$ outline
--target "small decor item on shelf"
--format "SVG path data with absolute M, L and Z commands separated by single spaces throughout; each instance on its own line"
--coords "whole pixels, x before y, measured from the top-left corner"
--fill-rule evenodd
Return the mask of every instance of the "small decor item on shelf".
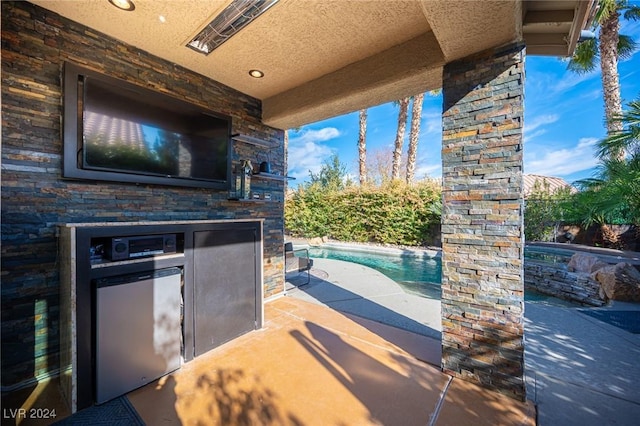
M 270 162 L 266 161 L 264 161 L 260 163 L 260 172 L 263 173 L 271 173 L 271 167 Z
M 90 261 L 102 261 L 104 254 L 104 245 L 102 244 L 94 244 L 96 245 L 91 245 L 90 250 Z
M 240 191 L 239 198 L 244 199 L 250 199 L 250 194 L 251 176 L 253 172 L 253 167 L 250 160 L 243 160 L 240 172 Z
M 271 172 L 270 151 L 269 149 L 266 153 L 266 161 L 262 161 L 259 165 L 259 172 L 261 173 L 265 173 L 270 174 Z

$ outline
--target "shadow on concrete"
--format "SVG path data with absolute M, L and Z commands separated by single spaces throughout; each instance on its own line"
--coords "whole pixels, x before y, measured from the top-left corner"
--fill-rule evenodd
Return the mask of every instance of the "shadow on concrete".
M 242 369 L 220 369 L 204 374 L 197 379 L 195 398 L 190 398 L 186 403 L 186 413 L 193 412 L 199 413 L 198 420 L 194 424 L 208 425 L 210 421 L 215 424 L 247 426 L 252 425 L 281 425 L 302 426 L 302 422 L 292 414 L 283 413 L 279 407 L 277 393 L 261 382 L 260 377 L 247 375 Z
M 353 314 L 368 319 L 379 322 L 418 334 L 434 338 L 440 338 L 441 332 L 415 320 L 397 311 L 388 308 L 362 295 L 335 284 L 325 279 L 312 275 L 311 282 L 307 285 L 294 288 L 304 293 L 311 297 L 315 301 L 339 311 Z M 376 297 L 393 296 L 394 295 L 376 295 Z
M 312 337 L 310 338 L 298 330 L 291 331 L 291 335 L 328 371 L 355 397 L 366 407 L 369 417 L 368 424 L 428 424 L 430 415 L 434 410 L 446 381 L 445 376 L 435 370 L 433 374 L 429 374 L 426 366 L 421 368 L 412 365 L 408 357 L 392 357 L 393 362 L 385 363 L 350 344 L 338 334 L 317 324 L 306 321 L 305 325 Z
M 382 305 L 371 299 L 328 281 L 326 272 L 319 270 L 313 270 L 309 285 L 294 286 L 295 281 L 287 282 L 289 294 L 297 298 L 326 306 L 347 315 L 353 321 L 420 360 L 439 367 L 441 360 L 441 332 L 402 313 Z M 404 293 L 381 295 L 381 299 L 387 297 L 403 297 Z M 382 327 L 377 325 L 382 324 L 390 327 Z M 407 297 L 419 297 L 413 295 Z
M 525 331 L 527 338 L 525 357 L 529 397 L 534 399 L 539 408 L 539 425 L 562 424 L 574 425 L 634 424 L 640 416 L 640 395 L 637 390 L 640 379 L 640 337 L 581 313 L 586 309 L 561 308 L 535 304 L 526 304 Z

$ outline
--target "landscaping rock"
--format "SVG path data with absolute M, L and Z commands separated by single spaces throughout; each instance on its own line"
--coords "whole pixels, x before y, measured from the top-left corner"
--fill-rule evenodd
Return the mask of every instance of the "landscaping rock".
M 323 243 L 323 239 L 320 237 L 316 237 L 314 238 L 310 238 L 312 239 L 308 240 L 308 244 L 311 246 L 321 246 Z
M 600 296 L 611 300 L 640 302 L 640 272 L 632 265 L 624 262 L 604 267 L 593 273 L 592 276 L 601 285 Z
M 582 273 L 586 273 L 590 274 L 604 267 L 608 266 L 608 264 L 604 262 L 600 261 L 598 257 L 593 255 L 580 253 L 575 253 L 571 258 L 567 266 L 567 269 L 572 272 Z

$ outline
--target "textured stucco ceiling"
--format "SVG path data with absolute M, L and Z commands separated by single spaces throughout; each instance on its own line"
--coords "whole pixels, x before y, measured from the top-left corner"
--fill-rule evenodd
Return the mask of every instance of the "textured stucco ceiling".
M 547 44 L 571 33 L 576 24 L 585 24 L 575 12 L 582 2 L 561 0 L 534 2 L 515 0 L 496 1 L 433 0 L 282 0 L 206 57 L 186 47 L 187 42 L 228 5 L 231 0 L 135 0 L 136 11 L 126 13 L 115 8 L 106 0 L 32 0 L 37 4 L 93 29 L 218 81 L 263 101 L 263 122 L 275 127 L 289 128 L 440 87 L 442 68 L 445 63 L 491 47 L 521 39 L 529 34 Z M 261 79 L 254 79 L 247 74 L 250 69 L 261 69 L 266 75 Z M 527 22 L 528 9 L 539 11 Z M 551 47 L 541 47 L 538 53 L 544 54 Z M 550 26 L 544 19 L 557 19 Z M 550 9 L 554 14 L 543 14 Z

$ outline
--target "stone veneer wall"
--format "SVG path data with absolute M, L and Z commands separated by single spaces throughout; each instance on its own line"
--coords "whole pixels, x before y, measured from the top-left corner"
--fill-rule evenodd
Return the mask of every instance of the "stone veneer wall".
M 567 271 L 565 264 L 556 265 L 543 262 L 538 262 L 528 259 L 524 262 L 524 283 L 526 289 L 533 289 L 541 293 L 549 295 L 565 300 L 586 304 L 592 306 L 601 306 L 605 305 L 605 301 L 599 296 L 600 290 L 600 284 L 589 276 L 591 274 L 571 272 Z
M 61 83 L 63 62 L 68 60 L 109 75 L 189 101 L 233 117 L 233 133 L 242 133 L 281 142 L 280 147 L 271 151 L 272 169 L 284 173 L 283 131 L 261 125 L 261 102 L 218 83 L 75 23 L 29 3 L 2 1 L 2 291 L 1 295 L 2 381 L 3 390 L 40 376 L 54 373 L 59 366 L 59 266 L 57 252 L 56 224 L 72 222 L 101 222 L 264 218 L 264 296 L 273 295 L 283 289 L 283 214 L 284 182 L 254 180 L 253 188 L 271 193 L 275 202 L 235 202 L 227 200 L 228 192 L 202 189 L 65 180 L 61 179 L 63 143 L 61 133 L 62 96 Z M 237 144 L 234 161 L 244 158 L 263 162 L 265 153 L 247 145 Z
M 444 106 L 443 121 L 443 148 L 442 283 L 442 368 L 446 372 L 500 391 L 518 399 L 525 399 L 524 364 L 523 208 L 522 147 L 524 68 L 524 45 L 515 44 L 462 59 L 445 66 L 443 81 Z

